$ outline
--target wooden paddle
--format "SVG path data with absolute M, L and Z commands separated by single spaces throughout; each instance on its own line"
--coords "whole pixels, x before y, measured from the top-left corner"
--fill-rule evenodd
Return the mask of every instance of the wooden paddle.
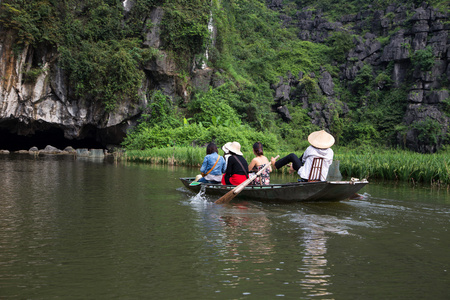
M 267 168 L 270 166 L 270 162 L 260 170 L 254 175 L 250 177 L 246 180 L 231 190 L 214 202 L 216 204 L 222 204 L 230 202 L 235 196 L 236 196 L 249 184 Z M 275 158 L 275 161 L 279 156 L 278 154 Z

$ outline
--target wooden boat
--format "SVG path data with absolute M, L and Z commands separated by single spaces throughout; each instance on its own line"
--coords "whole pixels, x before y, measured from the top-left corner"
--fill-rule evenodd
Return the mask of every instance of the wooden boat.
M 244 188 L 235 198 L 240 199 L 263 201 L 307 202 L 330 201 L 338 201 L 350 198 L 368 184 L 367 180 L 353 179 L 349 181 L 327 181 L 305 182 L 300 182 L 280 184 L 273 184 L 260 186 L 258 185 L 250 185 Z M 194 183 L 195 177 L 188 177 L 186 178 L 180 178 L 185 187 L 193 192 L 197 193 L 203 188 L 206 195 L 217 196 L 217 199 L 236 187 L 231 185 L 211 184 L 202 184 Z

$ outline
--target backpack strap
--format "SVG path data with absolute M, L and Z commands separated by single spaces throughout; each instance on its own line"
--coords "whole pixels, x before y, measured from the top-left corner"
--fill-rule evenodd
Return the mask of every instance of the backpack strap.
M 242 168 L 243 169 L 246 176 L 248 179 L 248 170 L 244 168 L 244 167 L 240 161 L 237 157 L 238 156 L 234 156 L 235 158 Z
M 206 173 L 205 174 L 203 177 L 204 177 L 210 173 L 215 167 L 219 160 L 221 156 L 219 154 L 218 157 L 215 163 L 210 170 Z

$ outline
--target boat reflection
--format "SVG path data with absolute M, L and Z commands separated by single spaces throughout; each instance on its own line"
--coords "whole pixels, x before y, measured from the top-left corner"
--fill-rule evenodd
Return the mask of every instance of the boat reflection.
M 328 262 L 326 258 L 327 249 L 326 244 L 328 238 L 325 233 L 325 231 L 313 226 L 315 228 L 307 228 L 302 238 L 303 240 L 304 252 L 303 250 L 304 255 L 302 260 L 303 264 L 299 269 L 300 273 L 304 274 L 304 278 L 301 279 L 300 284 L 302 288 L 307 291 L 308 296 L 319 296 L 332 295 L 327 289 L 330 284 L 329 280 L 331 276 L 327 274 L 328 267 L 327 266 Z
M 261 286 L 269 287 L 279 295 L 298 297 L 320 297 L 333 298 L 332 280 L 335 268 L 329 261 L 329 239 L 337 235 L 346 236 L 356 226 L 371 227 L 370 220 L 355 220 L 347 215 L 353 210 L 353 206 L 341 204 L 325 205 L 293 205 L 267 206 L 259 204 L 240 202 L 226 206 L 216 205 L 200 193 L 191 205 L 199 214 L 199 233 L 203 236 L 205 244 L 201 251 L 204 262 L 214 267 L 206 280 L 216 282 L 219 287 L 245 288 L 249 290 L 248 286 Z M 292 286 L 298 286 L 293 294 Z

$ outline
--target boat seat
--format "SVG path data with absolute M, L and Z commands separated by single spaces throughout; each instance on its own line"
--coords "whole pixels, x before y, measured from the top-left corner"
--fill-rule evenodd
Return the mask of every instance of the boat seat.
M 309 182 L 321 181 L 321 175 L 323 162 L 323 158 L 319 158 L 318 157 L 314 158 L 309 176 L 308 181 Z

